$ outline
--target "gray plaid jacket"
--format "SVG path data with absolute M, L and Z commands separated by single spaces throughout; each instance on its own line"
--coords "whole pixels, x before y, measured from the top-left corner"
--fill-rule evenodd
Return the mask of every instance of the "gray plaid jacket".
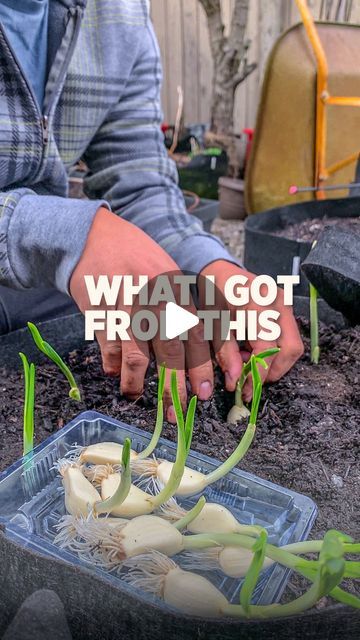
M 18 289 L 42 286 L 53 286 L 67 293 L 70 276 L 82 253 L 93 218 L 99 206 L 106 201 L 112 210 L 144 230 L 172 256 L 181 269 L 197 272 L 215 259 L 234 261 L 217 239 L 204 232 L 199 222 L 187 213 L 177 183 L 176 168 L 166 153 L 160 128 L 162 117 L 160 105 L 161 70 L 159 52 L 148 13 L 148 2 L 142 0 L 50 0 L 51 30 L 49 50 L 58 40 L 49 71 L 42 111 L 1 28 L 0 38 L 0 283 Z M 68 169 L 82 157 L 90 169 L 85 181 L 85 191 L 89 200 L 68 199 Z

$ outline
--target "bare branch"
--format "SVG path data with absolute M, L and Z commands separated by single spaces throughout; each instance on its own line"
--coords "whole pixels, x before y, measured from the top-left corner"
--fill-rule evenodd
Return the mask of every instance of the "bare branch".
M 257 67 L 256 63 L 252 63 L 250 64 L 246 64 L 241 72 L 240 72 L 233 77 L 233 86 L 235 90 Z

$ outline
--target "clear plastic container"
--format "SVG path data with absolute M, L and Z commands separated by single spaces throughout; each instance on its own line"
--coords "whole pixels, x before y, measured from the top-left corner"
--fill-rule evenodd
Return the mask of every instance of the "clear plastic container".
M 89 411 L 83 413 L 35 449 L 31 458 L 19 460 L 0 476 L 0 524 L 5 525 L 6 535 L 24 546 L 74 564 L 83 566 L 99 574 L 121 590 L 135 592 L 137 597 L 148 600 L 148 596 L 124 583 L 118 574 L 105 572 L 80 559 L 75 554 L 61 549 L 54 544 L 55 526 L 65 511 L 63 490 L 61 480 L 53 466 L 57 459 L 64 456 L 74 445 L 85 446 L 102 441 L 112 441 L 122 443 L 126 437 L 131 437 L 133 450 L 141 450 L 148 444 L 150 435 L 136 428 L 112 419 L 96 412 Z M 316 516 L 317 508 L 311 499 L 235 468 L 227 477 L 208 487 L 205 492 L 207 501 L 220 503 L 227 506 L 241 523 L 261 525 L 267 529 L 270 543 L 281 545 L 306 539 Z M 260 578 L 252 601 L 257 604 L 268 604 L 279 600 L 289 577 L 289 571 L 276 564 L 265 571 Z M 222 571 L 205 571 L 204 575 L 214 583 L 231 602 L 238 602 L 241 581 L 223 576 Z M 210 472 L 219 465 L 218 461 L 191 451 L 187 461 L 187 465 L 202 472 Z M 176 445 L 162 438 L 155 452 L 157 457 L 175 460 Z M 188 509 L 194 505 L 198 498 L 179 499 L 180 504 Z M 174 559 L 181 565 L 182 559 L 181 554 Z M 159 606 L 167 608 L 162 601 Z

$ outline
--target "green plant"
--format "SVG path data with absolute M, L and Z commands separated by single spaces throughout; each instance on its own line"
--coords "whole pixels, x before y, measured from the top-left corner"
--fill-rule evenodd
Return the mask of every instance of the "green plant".
M 35 366 L 32 362 L 30 366 L 27 357 L 21 351 L 19 355 L 22 361 L 24 373 L 24 385 L 25 389 L 24 398 L 23 429 L 23 456 L 25 456 L 32 452 L 34 441 L 34 416 L 35 394 Z
M 94 507 L 95 513 L 110 513 L 113 507 L 121 505 L 126 499 L 130 491 L 131 485 L 130 450 L 131 452 L 131 439 L 126 438 L 122 449 L 121 472 L 121 480 L 117 489 L 112 496 L 105 500 L 95 503 Z
M 314 364 L 318 364 L 320 355 L 319 338 L 318 310 L 318 293 L 315 287 L 309 282 L 310 302 L 310 329 L 311 351 L 311 362 Z
M 228 413 L 227 420 L 230 423 L 235 423 L 243 418 L 247 419 L 250 415 L 250 412 L 243 402 L 242 395 L 244 385 L 246 380 L 251 372 L 251 359 L 248 362 L 244 364 L 241 375 L 237 383 L 235 393 L 235 404 Z M 281 350 L 278 348 L 272 348 L 253 356 L 255 359 L 256 364 L 261 366 L 265 369 L 269 369 L 265 359 L 277 354 Z
M 109 466 L 112 466 L 113 473 L 117 473 L 119 469 L 119 460 L 121 459 L 123 444 L 112 442 L 103 442 L 93 444 L 83 448 L 80 452 L 76 447 L 76 455 L 79 455 L 79 462 L 96 465 L 107 465 L 107 471 L 110 471 Z M 143 451 L 139 452 L 131 450 L 130 455 L 132 461 L 136 459 L 141 460 L 150 456 L 153 452 L 157 445 L 162 432 L 164 417 L 163 398 L 165 382 L 166 369 L 163 364 L 159 369 L 159 377 L 157 393 L 157 413 L 154 431 L 149 444 Z M 98 477 L 98 470 L 94 468 L 87 471 L 89 479 L 94 480 Z
M 224 595 L 205 578 L 195 573 L 181 569 L 170 559 L 156 549 L 152 552 L 133 557 L 125 562 L 130 571 L 126 577 L 126 581 L 163 598 L 167 603 L 190 615 L 214 617 L 230 616 L 244 618 L 269 618 L 296 615 L 312 607 L 324 596 L 329 595 L 354 607 L 360 608 L 360 600 L 342 590 L 338 585 L 349 575 L 348 564 L 344 556 L 351 551 L 354 545 L 349 544 L 347 536 L 335 531 L 329 531 L 317 546 L 319 553 L 318 559 L 313 561 L 295 556 L 287 551 L 267 544 L 265 532 L 256 540 L 239 535 L 225 536 L 186 536 L 185 541 L 185 548 L 200 548 L 212 545 L 221 545 L 230 544 L 249 547 L 254 555 L 240 593 L 240 605 L 229 604 Z M 251 599 L 262 568 L 265 555 L 272 557 L 277 562 L 298 572 L 308 578 L 313 583 L 304 595 L 284 605 L 278 604 L 260 606 L 251 604 Z M 352 566 L 349 573 L 359 575 L 360 563 L 355 561 L 356 570 Z M 303 552 L 301 544 L 297 545 L 299 553 Z
M 94 472 L 89 474 L 85 473 L 86 477 L 81 473 L 83 479 L 77 478 L 82 487 L 79 500 L 74 498 L 80 493 L 75 482 L 68 491 L 68 503 L 78 505 L 80 498 L 84 505 L 84 493 L 90 497 L 89 505 L 96 510 L 95 504 L 101 500 L 96 501 L 90 489 L 94 489 L 87 477 L 93 481 L 101 478 L 101 490 L 103 503 L 100 508 L 102 512 L 110 512 L 113 516 L 132 517 L 151 513 L 172 497 L 181 482 L 189 449 L 191 444 L 197 398 L 195 396 L 191 399 L 185 420 L 183 415 L 177 385 L 177 375 L 175 369 L 171 374 L 171 394 L 177 420 L 177 447 L 176 458 L 166 483 L 160 492 L 152 496 L 138 487 L 129 483 L 130 471 L 132 464 L 131 449 L 128 443 L 126 447 L 126 466 L 123 459 L 123 466 L 126 471 L 126 484 L 123 474 L 115 473 L 113 467 L 108 468 L 105 463 L 100 470 L 95 468 Z M 68 462 L 64 461 L 64 472 L 59 463 L 60 471 L 66 481 L 70 472 L 66 470 Z M 72 459 L 72 465 L 79 469 L 84 461 L 81 455 L 77 462 Z M 124 446 L 114 444 L 120 452 L 124 453 Z M 86 490 L 83 480 L 89 485 Z M 160 384 L 161 394 L 164 388 Z M 77 513 L 69 511 L 74 515 Z M 104 443 L 108 445 L 112 443 Z
M 250 447 L 256 432 L 256 424 L 262 390 L 262 383 L 258 368 L 260 366 L 268 366 L 260 353 L 258 356 L 252 355 L 246 366 L 247 375 L 251 372 L 253 384 L 253 395 L 250 414 L 247 427 L 241 440 L 235 450 L 224 463 L 210 473 L 204 474 L 196 470 L 185 467 L 181 481 L 174 495 L 189 496 L 202 492 L 205 488 L 223 477 L 237 465 L 245 455 Z M 134 474 L 156 478 L 160 485 L 165 485 L 168 481 L 173 468 L 173 463 L 166 460 L 159 461 L 155 460 L 134 460 L 132 466 Z M 182 415 L 180 400 L 175 398 L 176 405 L 174 404 L 177 419 L 185 429 L 186 434 L 187 428 Z M 194 417 L 195 407 L 191 407 L 191 402 L 188 410 L 192 423 Z M 277 353 L 277 349 L 265 353 L 270 355 Z
M 39 350 L 49 358 L 53 362 L 57 365 L 68 381 L 70 386 L 69 397 L 78 401 L 81 401 L 81 394 L 73 375 L 69 368 L 57 352 L 53 348 L 50 344 L 44 341 L 37 327 L 32 323 L 28 321 L 27 325 L 35 343 Z

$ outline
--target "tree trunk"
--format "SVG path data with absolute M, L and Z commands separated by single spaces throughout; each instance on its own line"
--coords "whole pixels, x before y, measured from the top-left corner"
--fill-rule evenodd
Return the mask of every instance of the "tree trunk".
M 234 119 L 235 91 L 229 70 L 220 63 L 214 66 L 213 91 L 212 94 L 210 136 L 208 136 L 209 141 L 218 145 L 226 151 L 228 157 L 230 177 L 238 177 L 241 168 L 238 154 L 234 129 Z
M 249 0 L 235 0 L 229 36 L 225 36 L 221 13 L 221 0 L 200 0 L 207 16 L 211 49 L 214 67 L 211 113 L 211 130 L 208 140 L 212 143 L 218 145 L 226 151 L 229 159 L 229 176 L 238 177 L 240 170 L 240 163 L 237 151 L 236 139 L 234 129 L 234 112 L 236 88 L 255 68 L 256 64 L 248 65 L 247 58 L 248 43 L 245 42 L 245 33 L 249 4 Z

